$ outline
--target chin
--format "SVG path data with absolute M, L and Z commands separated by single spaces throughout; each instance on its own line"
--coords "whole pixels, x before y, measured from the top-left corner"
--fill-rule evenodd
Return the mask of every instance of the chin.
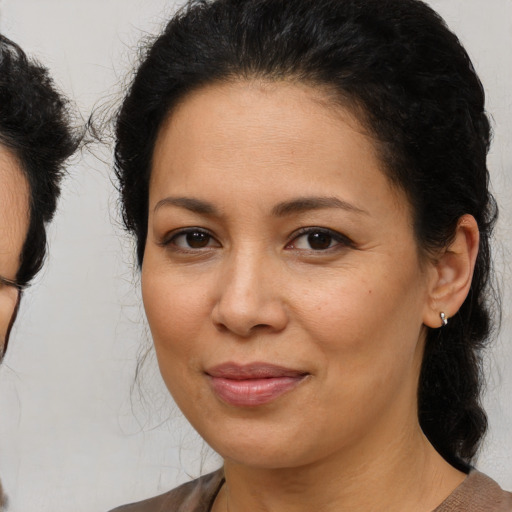
M 278 425 L 269 425 L 255 429 L 254 425 L 248 428 L 249 420 L 245 419 L 238 426 L 218 423 L 210 428 L 198 429 L 199 433 L 213 449 L 225 460 L 243 466 L 260 469 L 280 469 L 298 467 L 314 463 L 322 454 L 321 447 L 313 448 L 304 438 L 303 430 L 291 432 L 289 424 L 281 430 Z

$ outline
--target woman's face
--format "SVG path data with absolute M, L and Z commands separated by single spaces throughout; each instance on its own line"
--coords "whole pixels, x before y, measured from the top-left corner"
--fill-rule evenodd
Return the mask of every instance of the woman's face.
M 28 185 L 17 161 L 10 151 L 0 145 L 0 273 L 0 277 L 14 282 L 20 262 L 20 255 L 27 233 L 29 220 Z M 0 354 L 3 349 L 7 332 L 16 304 L 19 292 L 16 288 L 7 284 L 0 278 Z
M 420 265 L 409 206 L 403 193 L 391 187 L 375 154 L 373 143 L 349 112 L 331 104 L 325 96 L 309 87 L 283 83 L 240 82 L 206 87 L 188 96 L 175 110 L 161 130 L 155 149 L 150 186 L 148 233 L 142 270 L 142 295 L 164 381 L 182 411 L 207 442 L 226 459 L 257 467 L 295 467 L 355 450 L 373 449 L 410 428 L 417 428 L 416 393 L 425 332 L 423 324 L 432 273 L 429 264 Z

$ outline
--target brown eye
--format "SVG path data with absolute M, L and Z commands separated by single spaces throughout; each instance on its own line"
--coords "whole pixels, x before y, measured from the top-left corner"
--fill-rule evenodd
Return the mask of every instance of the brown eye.
M 166 241 L 162 242 L 164 246 L 173 246 L 179 249 L 186 250 L 198 250 L 211 247 L 219 247 L 218 243 L 210 233 L 201 229 L 195 228 L 191 228 L 189 229 L 181 230 Z
M 323 232 L 312 232 L 307 237 L 308 243 L 311 249 L 316 250 L 324 250 L 329 248 L 332 244 L 333 238 L 330 234 Z
M 303 228 L 287 246 L 288 249 L 311 251 L 315 251 L 319 252 L 339 248 L 353 247 L 353 243 L 350 239 L 338 232 L 325 228 L 312 228 Z
M 197 249 L 202 248 L 208 246 L 211 237 L 206 233 L 199 231 L 193 231 L 195 232 L 190 232 L 185 235 L 187 245 L 191 248 Z

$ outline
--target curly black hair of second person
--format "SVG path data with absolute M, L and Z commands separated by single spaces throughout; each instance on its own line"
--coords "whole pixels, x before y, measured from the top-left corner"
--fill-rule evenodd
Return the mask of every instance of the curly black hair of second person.
M 46 69 L 35 61 L 29 59 L 20 47 L 4 36 L 0 35 L 0 144 L 10 150 L 16 158 L 29 184 L 30 198 L 30 218 L 28 231 L 20 258 L 20 264 L 16 277 L 17 283 L 24 287 L 42 267 L 46 250 L 46 233 L 45 224 L 51 220 L 55 212 L 60 190 L 60 184 L 63 174 L 63 163 L 76 151 L 80 138 L 71 127 L 68 103 L 57 91 Z
M 480 400 L 482 384 L 481 353 L 490 337 L 493 313 L 499 313 L 499 300 L 493 291 L 490 240 L 498 209 L 489 190 L 489 176 L 486 161 L 491 132 L 484 108 L 484 91 L 468 56 L 455 35 L 429 6 L 416 0 L 219 0 L 190 2 L 168 24 L 162 34 L 147 48 L 117 118 L 115 164 L 122 199 L 125 225 L 136 237 L 138 261 L 142 265 L 147 230 L 149 181 L 153 149 L 160 128 L 177 103 L 195 89 L 216 82 L 257 79 L 294 81 L 325 89 L 335 103 L 353 110 L 373 138 L 391 183 L 405 191 L 412 206 L 416 238 L 423 257 L 430 257 L 435 251 L 449 246 L 461 215 L 473 214 L 480 229 L 480 245 L 470 294 L 458 312 L 444 329 L 429 329 L 418 390 L 418 414 L 421 427 L 435 448 L 455 467 L 467 471 L 488 425 Z

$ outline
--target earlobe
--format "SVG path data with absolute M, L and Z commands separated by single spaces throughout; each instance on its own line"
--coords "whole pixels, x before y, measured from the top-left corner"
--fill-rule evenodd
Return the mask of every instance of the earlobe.
M 440 253 L 433 266 L 432 278 L 429 293 L 429 299 L 424 316 L 424 325 L 435 328 L 445 325 L 441 313 L 443 313 L 445 321 L 455 315 L 465 300 L 471 287 L 472 279 L 479 246 L 479 232 L 477 223 L 473 216 L 466 214 L 459 219 L 452 243 Z

